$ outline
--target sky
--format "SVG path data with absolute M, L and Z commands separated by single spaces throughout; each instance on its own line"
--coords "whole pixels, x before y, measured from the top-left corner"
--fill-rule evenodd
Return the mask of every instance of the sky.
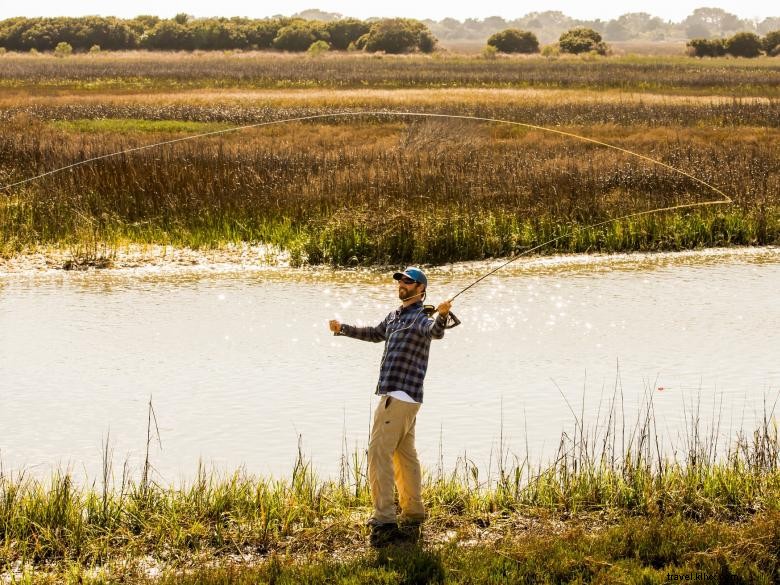
M 259 18 L 282 14 L 287 15 L 313 8 L 363 19 L 376 16 L 389 17 L 393 16 L 439 20 L 449 16 L 458 19 L 500 16 L 508 20 L 536 11 L 558 10 L 574 18 L 607 20 L 629 12 L 643 12 L 677 22 L 681 21 L 696 8 L 705 6 L 720 8 L 744 18 L 760 20 L 769 16 L 780 16 L 780 8 L 769 0 L 629 0 L 620 2 L 569 0 L 534 0 L 522 2 L 503 0 L 482 0 L 478 2 L 456 2 L 440 0 L 397 0 L 379 3 L 354 0 L 224 0 L 218 2 L 203 0 L 116 0 L 112 2 L 101 0 L 79 0 L 75 2 L 64 2 L 60 0 L 0 0 L 0 19 L 16 16 L 73 16 L 98 15 L 128 18 L 141 14 L 150 14 L 168 18 L 182 11 L 197 17 L 216 16 L 242 16 Z

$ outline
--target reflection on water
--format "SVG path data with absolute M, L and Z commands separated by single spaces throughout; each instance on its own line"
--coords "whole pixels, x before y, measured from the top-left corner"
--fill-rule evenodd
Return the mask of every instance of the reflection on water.
M 342 450 L 365 446 L 381 346 L 328 335 L 329 318 L 361 324 L 376 324 L 397 302 L 389 271 L 292 270 L 275 268 L 205 273 L 114 272 L 7 277 L 0 280 L 0 456 L 6 469 L 23 467 L 45 474 L 54 465 L 98 477 L 101 443 L 109 435 L 115 459 L 139 467 L 146 439 L 147 404 L 151 395 L 160 425 L 162 449 L 153 452 L 153 461 L 164 482 L 194 475 L 199 460 L 227 471 L 243 465 L 250 473 L 286 475 L 296 459 L 298 435 L 321 473 L 336 475 Z M 433 345 L 423 407 L 418 418 L 418 446 L 424 463 L 433 469 L 442 457 L 446 468 L 464 453 L 484 467 L 497 450 L 500 431 L 511 451 L 541 462 L 553 455 L 562 431 L 573 429 L 573 410 L 595 426 L 613 395 L 622 394 L 626 425 L 631 426 L 640 403 L 652 394 L 658 429 L 667 443 L 680 444 L 692 404 L 699 404 L 702 419 L 719 420 L 722 439 L 752 428 L 767 398 L 770 406 L 780 389 L 780 321 L 776 294 L 780 283 L 780 251 L 766 250 L 521 260 L 457 298 L 454 310 L 464 323 Z M 458 292 L 494 264 L 469 263 L 431 269 L 429 303 Z

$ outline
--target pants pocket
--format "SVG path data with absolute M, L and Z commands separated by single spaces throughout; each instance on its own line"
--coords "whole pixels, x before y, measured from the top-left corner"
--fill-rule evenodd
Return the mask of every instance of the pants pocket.
M 388 396 L 386 396 L 386 398 L 384 408 L 387 409 L 393 399 L 392 397 Z

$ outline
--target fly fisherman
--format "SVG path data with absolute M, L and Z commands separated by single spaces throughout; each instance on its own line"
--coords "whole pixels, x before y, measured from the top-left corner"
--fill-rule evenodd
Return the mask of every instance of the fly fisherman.
M 428 280 L 420 268 L 410 267 L 403 272 L 395 273 L 393 277 L 398 283 L 398 295 L 403 305 L 387 315 L 377 326 L 358 327 L 331 320 L 328 325 L 334 334 L 372 342 L 385 342 L 376 392 L 381 398 L 375 412 L 368 449 L 368 473 L 374 512 L 367 524 L 371 529 L 371 543 L 379 546 L 399 536 L 394 497 L 394 483 L 398 490 L 402 524 L 410 530 L 419 533 L 419 527 L 426 517 L 421 495 L 421 469 L 414 443 L 416 416 L 423 400 L 423 384 L 427 368 L 431 339 L 442 339 L 450 315 L 451 301 L 443 302 L 436 307 L 437 317 L 431 318 L 423 306 Z M 451 315 L 456 325 L 458 319 Z

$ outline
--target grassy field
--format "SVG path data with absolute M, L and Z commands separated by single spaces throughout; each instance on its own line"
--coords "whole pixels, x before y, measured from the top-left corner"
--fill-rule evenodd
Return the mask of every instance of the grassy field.
M 757 95 L 777 97 L 780 93 L 780 60 L 775 58 L 737 59 L 730 58 L 702 59 L 669 56 L 563 57 L 551 59 L 538 56 L 506 56 L 494 59 L 457 54 L 391 56 L 340 53 L 313 58 L 292 54 L 256 53 L 155 53 L 129 52 L 73 56 L 63 59 L 49 55 L 7 54 L 0 56 L 0 88 L 25 88 L 36 93 L 75 89 L 82 91 L 150 91 L 191 88 L 394 88 L 500 87 L 610 90 L 695 94 Z

